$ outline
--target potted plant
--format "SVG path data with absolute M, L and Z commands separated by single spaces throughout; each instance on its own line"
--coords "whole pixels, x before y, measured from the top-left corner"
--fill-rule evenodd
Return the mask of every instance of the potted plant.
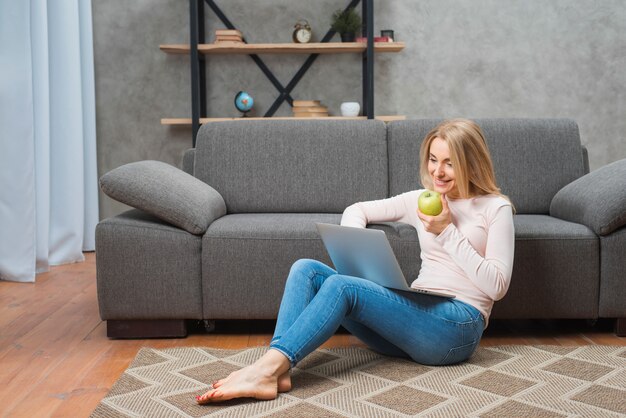
M 340 9 L 335 12 L 332 17 L 331 28 L 340 34 L 342 42 L 354 42 L 356 32 L 360 31 L 362 23 L 360 15 L 356 12 L 354 8 L 350 8 L 345 11 Z

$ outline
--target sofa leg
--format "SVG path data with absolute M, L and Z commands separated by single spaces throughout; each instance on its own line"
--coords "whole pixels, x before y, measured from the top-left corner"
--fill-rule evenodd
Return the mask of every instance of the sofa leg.
M 185 320 L 178 319 L 176 320 L 107 320 L 107 336 L 110 338 L 133 338 L 137 339 L 150 338 L 178 338 L 187 336 L 187 328 Z
M 622 318 L 617 318 L 615 322 L 615 334 L 619 337 L 626 337 L 626 317 Z
M 202 321 L 206 332 L 209 333 L 214 332 L 216 327 L 216 324 L 215 320 L 208 320 L 206 319 Z

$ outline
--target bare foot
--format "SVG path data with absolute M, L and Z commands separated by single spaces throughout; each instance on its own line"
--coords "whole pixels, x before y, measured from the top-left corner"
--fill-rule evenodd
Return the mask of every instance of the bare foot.
M 263 357 L 253 364 L 230 374 L 227 378 L 218 381 L 213 384 L 213 388 L 203 395 L 197 397 L 196 400 L 199 404 L 205 404 L 215 402 L 220 402 L 236 398 L 254 398 L 262 400 L 269 400 L 274 399 L 278 396 L 279 388 L 286 391 L 291 389 L 291 379 L 288 373 L 289 367 L 289 361 L 283 354 L 275 350 L 269 350 Z
M 276 399 L 278 392 L 278 380 L 276 376 L 266 375 L 253 365 L 232 373 L 226 378 L 213 385 L 214 389 L 210 390 L 203 395 L 197 398 L 197 403 L 202 404 L 224 401 L 235 398 L 254 398 L 262 400 Z
M 292 387 L 291 381 L 291 377 L 289 372 L 285 372 L 285 373 L 278 377 L 277 383 L 277 387 L 278 393 L 282 393 L 289 392 Z M 220 379 L 222 380 L 215 381 L 212 385 L 213 389 L 216 389 L 220 387 L 226 379 Z

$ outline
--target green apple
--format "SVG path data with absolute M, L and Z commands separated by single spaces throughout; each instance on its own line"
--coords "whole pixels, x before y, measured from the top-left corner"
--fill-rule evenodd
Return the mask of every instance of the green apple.
M 418 206 L 420 211 L 425 214 L 431 216 L 437 216 L 442 212 L 443 208 L 440 193 L 430 190 L 426 190 L 419 195 L 418 202 Z

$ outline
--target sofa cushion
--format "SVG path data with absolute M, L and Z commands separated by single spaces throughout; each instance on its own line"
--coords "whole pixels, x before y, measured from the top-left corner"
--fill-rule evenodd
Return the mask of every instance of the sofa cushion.
M 202 319 L 201 288 L 200 284 L 201 266 L 201 237 L 189 233 L 141 211 L 134 209 L 102 221 L 96 227 L 97 288 L 100 313 L 102 319 Z
M 198 133 L 194 171 L 195 176 L 213 187 L 223 196 L 229 213 L 262 212 L 323 213 L 341 213 L 348 206 L 356 201 L 371 200 L 387 197 L 388 192 L 386 127 L 381 121 L 371 120 L 359 121 L 321 120 L 303 121 L 276 120 L 272 121 L 252 121 L 218 122 L 203 125 Z
M 330 264 L 329 258 L 315 228 L 314 222 L 340 223 L 340 215 L 324 214 L 235 214 L 222 217 L 212 224 L 203 238 L 203 257 L 202 264 L 204 313 L 211 319 L 230 318 L 246 319 L 257 318 L 276 318 L 286 278 L 292 263 L 301 258 L 314 258 Z M 588 227 L 541 215 L 516 215 L 514 219 L 516 231 L 516 248 L 512 282 L 509 292 L 502 301 L 495 304 L 493 317 L 508 318 L 542 317 L 547 318 L 570 317 L 597 317 L 599 284 L 599 239 Z M 380 223 L 367 226 L 385 231 L 408 282 L 416 278 L 419 272 L 419 244 L 416 232 L 412 226 L 400 223 Z M 236 305 L 222 302 L 238 300 Z
M 492 314 L 494 318 L 595 318 L 598 314 L 599 277 L 600 273 L 599 239 L 590 229 L 584 226 L 543 215 L 515 215 L 514 220 L 516 237 L 514 263 L 510 287 L 506 296 L 500 301 L 495 303 Z
M 514 265 L 511 286 L 503 301 L 496 302 L 494 306 L 494 317 L 518 318 L 543 317 L 597 317 L 598 310 L 599 274 L 599 239 L 588 227 L 543 215 L 514 215 L 516 241 Z M 408 282 L 410 282 L 418 276 L 421 263 L 419 257 L 420 249 L 416 231 L 412 226 L 401 223 L 372 224 L 368 227 L 384 230 L 388 238 Z
M 302 258 L 313 258 L 333 266 L 315 226 L 316 222 L 340 224 L 341 214 L 269 214 L 239 214 L 227 215 L 215 221 L 209 228 L 203 238 L 203 259 L 202 263 L 204 313 L 210 319 L 231 318 L 242 319 L 263 318 L 268 319 L 276 317 L 289 270 L 295 261 Z M 398 223 L 371 224 L 369 227 L 385 231 L 402 269 L 409 283 L 416 278 L 420 268 L 419 255 L 419 246 L 415 229 L 409 225 Z M 227 303 L 223 301 L 237 301 L 237 304 Z
M 271 319 L 276 318 L 288 273 L 293 263 L 300 258 L 313 258 L 329 264 L 330 260 L 315 227 L 316 222 L 333 223 L 338 224 L 341 218 L 340 214 L 284 214 L 262 213 L 260 214 L 235 214 L 227 215 L 215 221 L 208 229 L 203 238 L 202 245 L 202 278 L 204 313 L 209 319 Z
M 217 191 L 208 185 L 181 170 L 163 162 L 146 160 L 127 164 L 110 171 L 100 178 L 100 186 L 107 195 L 121 202 L 144 211 L 194 234 L 203 234 L 210 223 L 215 219 L 225 214 L 226 210 L 224 201 Z
M 518 214 L 548 214 L 552 198 L 560 189 L 585 173 L 583 152 L 576 123 L 571 120 L 559 119 L 475 119 L 483 130 L 492 156 L 496 178 L 503 193 L 509 196 L 515 207 Z M 423 139 L 427 133 L 443 120 L 421 120 L 394 121 L 388 125 L 390 169 L 390 194 L 395 195 L 418 188 L 419 178 L 419 149 Z
M 599 235 L 607 235 L 626 224 L 626 158 L 607 165 L 587 174 L 564 187 L 554 196 L 550 209 L 551 215 L 569 221 L 581 223 L 590 227 Z

